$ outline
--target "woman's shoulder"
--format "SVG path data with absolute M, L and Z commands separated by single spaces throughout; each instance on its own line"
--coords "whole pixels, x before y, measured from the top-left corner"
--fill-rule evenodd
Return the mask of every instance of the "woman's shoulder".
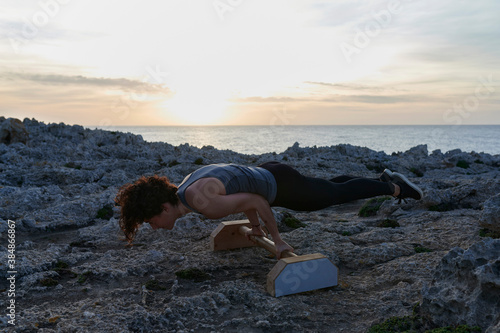
M 209 177 L 207 178 L 202 178 L 192 183 L 189 187 L 185 189 L 184 194 L 185 199 L 189 206 L 193 208 L 198 211 L 202 211 L 210 202 L 214 198 L 220 195 L 225 195 L 226 191 L 224 185 L 220 180 L 216 178 Z
M 207 177 L 198 179 L 191 184 L 186 190 L 186 194 L 189 193 L 195 193 L 199 192 L 206 193 L 221 194 L 225 194 L 225 187 L 221 180 L 217 178 L 213 177 Z

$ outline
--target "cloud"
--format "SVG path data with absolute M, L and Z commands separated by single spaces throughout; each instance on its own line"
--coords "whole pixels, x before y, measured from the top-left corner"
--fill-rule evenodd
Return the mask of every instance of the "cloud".
M 54 43 L 84 41 L 98 38 L 102 35 L 95 32 L 87 31 L 80 31 L 73 29 L 63 28 L 56 25 L 50 25 L 39 27 L 26 21 L 7 19 L 2 20 L 0 17 L 0 41 L 10 48 L 14 45 L 24 46 L 24 44 L 29 44 L 32 42 L 36 42 L 36 44 L 44 44 L 53 45 Z
M 421 97 L 410 95 L 396 95 L 392 96 L 386 95 L 350 95 L 348 96 L 343 96 L 339 99 L 343 102 L 367 103 L 370 104 L 387 104 L 404 103 L 413 102 L 421 100 Z
M 171 90 L 161 84 L 152 84 L 144 81 L 122 78 L 91 77 L 79 75 L 67 75 L 47 74 L 35 72 L 20 72 L 12 72 L 0 73 L 0 110 L 7 115 L 19 118 L 30 117 L 48 121 L 60 121 L 90 125 L 103 124 L 121 125 L 126 124 L 154 124 L 154 117 L 161 108 L 161 103 L 170 96 Z
M 370 91 L 379 92 L 387 89 L 380 87 L 376 87 L 358 84 L 346 83 L 336 83 L 320 82 L 310 81 L 306 81 L 303 83 L 314 85 L 324 86 L 334 88 L 348 90 L 366 90 Z
M 41 10 L 37 1 L 13 2 L 11 6 L 0 5 L 0 50 L 3 67 L 0 71 L 0 108 L 38 109 L 40 113 L 60 111 L 59 115 L 94 112 L 109 112 L 120 100 L 133 110 L 126 122 L 144 121 L 139 109 L 163 115 L 169 108 L 166 100 L 173 95 L 169 87 L 194 99 L 217 96 L 224 100 L 233 91 L 241 91 L 230 100 L 235 115 L 243 108 L 248 116 L 237 119 L 253 121 L 253 114 L 282 105 L 305 112 L 301 121 L 307 122 L 314 110 L 319 110 L 315 122 L 321 123 L 320 115 L 329 120 L 334 112 L 360 112 L 356 117 L 341 113 L 353 121 L 371 122 L 375 119 L 360 117 L 360 113 L 393 112 L 390 117 L 380 118 L 404 122 L 403 116 L 412 112 L 412 120 L 442 122 L 441 113 L 473 94 L 479 77 L 492 74 L 496 83 L 500 66 L 500 21 L 498 15 L 500 4 L 499 0 L 484 0 L 473 2 L 446 0 L 434 2 L 430 0 L 374 0 L 369 2 L 346 0 L 279 1 L 270 5 L 263 1 L 247 2 L 227 13 L 226 21 L 220 21 L 210 2 L 203 7 L 177 2 L 146 7 L 127 0 L 120 2 L 120 9 L 112 2 L 90 1 L 63 6 L 57 17 L 30 35 L 25 21 Z M 173 73 L 168 82 L 143 79 L 138 73 L 146 74 L 142 64 L 154 64 Z M 360 52 L 352 55 L 353 63 L 349 66 L 339 46 L 343 42 L 356 46 Z M 379 32 L 372 30 L 367 45 L 357 34 L 378 22 L 381 27 Z M 389 9 L 389 3 L 401 3 L 399 12 L 391 14 L 390 20 L 376 15 Z M 490 98 L 482 102 L 475 118 L 493 103 Z M 19 52 L 15 50 L 12 40 L 20 43 Z M 255 15 L 259 16 L 259 24 L 255 25 Z M 276 25 L 276 16 L 283 19 Z M 432 110 L 440 110 L 435 117 Z M 120 115 L 110 111 L 115 118 Z
M 250 97 L 242 98 L 237 98 L 231 99 L 232 102 L 245 103 L 276 103 L 297 102 L 307 102 L 314 101 L 313 99 L 309 98 L 286 97 L 267 97 L 254 96 Z
M 243 98 L 232 99 L 233 102 L 242 103 L 325 103 L 336 104 L 351 103 L 374 104 L 387 104 L 406 103 L 423 102 L 421 101 L 430 102 L 428 101 L 442 102 L 442 99 L 426 95 L 417 94 L 413 95 L 404 94 L 398 95 L 351 95 L 329 94 L 318 98 L 310 97 L 299 98 L 291 97 L 260 97 L 258 96 Z
M 105 78 L 87 77 L 79 75 L 70 76 L 51 74 L 19 73 L 11 73 L 0 74 L 0 79 L 4 79 L 14 81 L 27 81 L 52 85 L 96 86 L 99 87 L 111 87 L 120 89 L 124 91 L 131 91 L 161 94 L 169 94 L 171 91 L 165 86 L 158 84 L 153 84 L 143 81 L 134 80 L 123 78 Z

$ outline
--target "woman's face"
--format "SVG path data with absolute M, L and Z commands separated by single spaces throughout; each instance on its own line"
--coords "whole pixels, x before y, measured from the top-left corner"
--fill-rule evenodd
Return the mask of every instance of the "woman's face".
M 174 214 L 173 206 L 169 202 L 162 205 L 163 209 L 160 214 L 154 216 L 148 220 L 143 221 L 149 223 L 153 230 L 161 229 L 165 229 L 172 230 L 175 224 L 176 218 Z

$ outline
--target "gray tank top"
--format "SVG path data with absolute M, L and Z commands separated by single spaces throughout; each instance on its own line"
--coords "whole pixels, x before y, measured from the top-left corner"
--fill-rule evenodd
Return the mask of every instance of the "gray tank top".
M 251 167 L 232 164 L 212 164 L 201 168 L 188 175 L 179 186 L 177 193 L 179 198 L 184 205 L 195 212 L 199 213 L 187 204 L 185 197 L 185 191 L 191 184 L 200 179 L 212 177 L 221 181 L 225 188 L 227 195 L 237 193 L 252 193 L 261 195 L 271 204 L 275 199 L 277 191 L 277 186 L 276 181 L 272 173 L 265 169 L 258 167 Z

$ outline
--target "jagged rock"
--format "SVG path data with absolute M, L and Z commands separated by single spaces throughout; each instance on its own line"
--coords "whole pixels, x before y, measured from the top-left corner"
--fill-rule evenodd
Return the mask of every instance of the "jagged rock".
M 459 182 L 453 181 L 454 182 L 432 181 L 432 187 L 422 186 L 425 194 L 421 204 L 431 210 L 446 211 L 463 208 L 479 210 L 486 200 L 500 191 L 500 181 L 482 177 L 476 177 L 472 179 Z
M 411 157 L 415 159 L 426 158 L 428 157 L 428 151 L 427 144 L 424 144 L 413 147 L 405 152 L 404 151 L 404 156 L 407 157 Z
M 500 194 L 498 194 L 485 201 L 483 205 L 483 209 L 480 220 L 480 225 L 486 228 L 491 230 L 500 232 Z
M 247 155 L 206 146 L 201 149 L 185 144 L 176 147 L 163 142 L 146 142 L 138 135 L 59 124 L 45 124 L 34 119 L 24 119 L 23 123 L 30 137 L 29 146 L 22 143 L 0 144 L 0 263 L 8 263 L 7 219 L 16 220 L 18 277 L 16 299 L 23 308 L 15 328 L 20 331 L 32 331 L 35 324 L 45 332 L 132 331 L 142 332 L 215 331 L 365 332 L 375 322 L 388 317 L 410 315 L 416 302 L 421 302 L 423 284 L 439 289 L 442 284 L 432 283 L 434 268 L 450 250 L 456 247 L 467 248 L 480 241 L 478 220 L 491 221 L 499 215 L 494 208 L 500 206 L 493 196 L 500 192 L 500 156 L 457 150 L 449 152 L 434 151 L 429 156 L 426 145 L 417 146 L 405 152 L 389 155 L 366 148 L 345 144 L 328 147 L 302 147 L 297 143 L 282 153 Z M 283 238 L 295 248 L 297 254 L 322 253 L 340 267 L 340 283 L 339 287 L 278 299 L 270 298 L 265 291 L 266 275 L 276 262 L 264 249 L 254 248 L 217 252 L 209 251 L 209 235 L 221 221 L 245 218 L 244 214 L 235 214 L 219 220 L 210 220 L 198 214 L 189 214 L 178 220 L 173 230 L 154 231 L 147 223 L 140 226 L 133 247 L 128 247 L 118 224 L 118 208 L 114 207 L 110 220 L 97 217 L 100 208 L 111 205 L 119 187 L 144 175 L 162 174 L 178 185 L 188 173 L 200 167 L 196 161 L 201 158 L 202 163 L 234 163 L 254 165 L 273 160 L 289 164 L 305 175 L 330 179 L 335 176 L 347 174 L 376 178 L 384 168 L 403 173 L 425 190 L 424 200 L 399 204 L 393 200 L 384 202 L 376 216 L 368 218 L 357 216 L 363 200 L 314 212 L 293 212 L 277 207 L 272 211 L 279 220 L 289 212 L 305 226 L 295 229 L 280 223 Z M 177 271 L 192 268 L 205 272 L 209 279 L 200 283 L 176 277 Z M 498 276 L 494 276 L 495 263 L 483 265 L 480 260 L 474 274 L 491 284 Z M 150 280 L 156 280 L 163 288 L 145 293 L 143 287 Z M 481 301 L 466 293 L 469 306 L 478 307 Z M 5 269 L 0 271 L 0 290 L 5 289 Z M 0 313 L 0 329 L 8 328 L 5 316 Z M 382 227 L 385 219 L 396 220 L 392 227 Z M 494 332 L 495 322 L 492 318 L 488 333 Z M 0 298 L 0 307 L 6 306 L 6 298 Z M 452 316 L 446 325 L 454 324 Z M 446 314 L 440 317 L 445 323 Z
M 18 119 L 12 118 L 8 118 L 1 122 L 0 129 L 0 143 L 8 144 L 17 143 L 21 143 L 26 144 L 29 136 L 28 132 L 25 127 L 23 123 Z
M 466 324 L 472 326 L 479 326 L 485 329 L 492 325 L 496 325 L 500 315 L 500 240 L 490 238 L 475 244 L 468 249 L 454 248 L 444 257 L 436 269 L 433 279 L 430 285 L 424 287 L 422 291 L 422 313 L 439 326 L 445 326 L 449 323 L 460 324 Z

